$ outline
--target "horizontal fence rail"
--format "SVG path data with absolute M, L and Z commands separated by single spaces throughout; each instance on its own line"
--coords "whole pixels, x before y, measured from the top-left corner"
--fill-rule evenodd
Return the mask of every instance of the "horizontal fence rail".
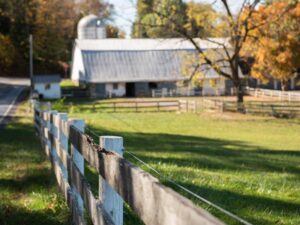
M 65 106 L 64 110 L 72 110 L 72 108 L 74 108 L 78 110 L 89 110 L 93 112 L 100 112 L 104 111 L 115 112 L 159 112 L 178 111 L 180 107 L 180 102 L 177 100 L 149 100 L 145 101 L 114 101 L 104 102 L 106 101 L 100 102 L 92 103 L 88 105 L 78 105 L 71 103 L 67 106 Z
M 281 101 L 300 101 L 300 92 L 284 91 L 273 90 L 265 89 L 250 88 L 246 88 L 246 93 L 252 96 L 259 97 L 276 97 Z
M 244 112 L 244 113 L 260 115 L 268 115 L 276 117 L 289 117 L 291 118 L 296 117 L 300 117 L 300 101 L 299 103 L 295 102 L 294 103 L 272 102 L 246 102 L 242 104 L 242 108 Z M 223 111 L 234 112 L 238 111 L 237 110 L 239 105 L 235 102 L 223 102 Z
M 42 145 L 47 155 L 50 159 L 59 187 L 65 198 L 72 214 L 72 220 L 73 224 L 86 224 L 85 213 L 89 216 L 93 224 L 100 225 L 119 225 L 123 224 L 123 201 L 125 201 L 146 225 L 180 225 L 187 224 L 191 225 L 196 224 L 219 225 L 224 224 L 203 209 L 196 206 L 189 200 L 161 184 L 158 180 L 148 173 L 133 165 L 122 157 L 123 149 L 123 137 L 100 136 L 100 145 L 95 144 L 94 140 L 84 133 L 85 122 L 81 120 L 71 120 L 66 113 L 61 113 L 51 110 L 49 105 L 45 106 L 35 101 L 34 106 L 34 116 L 35 128 Z M 90 166 L 96 170 L 99 175 L 99 197 L 96 198 L 89 183 L 84 174 L 84 164 L 86 161 Z

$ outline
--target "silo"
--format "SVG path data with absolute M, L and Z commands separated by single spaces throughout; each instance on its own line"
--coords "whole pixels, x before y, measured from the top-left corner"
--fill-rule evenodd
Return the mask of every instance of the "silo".
M 89 15 L 85 17 L 84 17 L 79 21 L 77 29 L 78 33 L 78 39 L 101 39 L 106 38 L 106 28 L 104 23 L 100 18 L 95 15 Z

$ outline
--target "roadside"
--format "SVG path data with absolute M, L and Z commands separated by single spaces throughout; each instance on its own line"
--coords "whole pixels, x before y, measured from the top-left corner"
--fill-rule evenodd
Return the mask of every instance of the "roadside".
M 33 224 L 56 225 L 69 224 L 69 211 L 57 188 L 56 181 L 51 169 L 51 164 L 46 158 L 44 153 L 41 149 L 37 140 L 32 122 L 32 116 L 28 114 L 24 103 L 20 103 L 22 107 L 17 108 L 12 121 L 2 128 L 0 138 L 0 225 L 20 224 L 25 225 Z
M 10 78 L 6 78 L 0 77 L 0 127 L 3 127 L 11 118 L 11 116 L 14 112 L 17 104 L 24 98 L 26 94 L 25 93 L 26 88 L 28 88 L 29 84 L 29 79 Z

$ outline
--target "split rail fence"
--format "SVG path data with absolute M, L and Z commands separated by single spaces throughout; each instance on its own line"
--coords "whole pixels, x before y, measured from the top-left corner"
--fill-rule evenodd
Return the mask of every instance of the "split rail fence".
M 34 115 L 35 127 L 43 148 L 51 161 L 52 165 L 59 187 L 65 198 L 72 214 L 72 224 L 78 224 L 82 225 L 86 224 L 85 215 L 88 215 L 93 224 L 100 225 L 123 225 L 123 202 L 124 200 L 146 225 L 192 225 L 196 224 L 219 225 L 224 224 L 203 209 L 196 206 L 189 200 L 163 185 L 155 178 L 146 172 L 126 161 L 122 156 L 124 150 L 122 137 L 108 136 L 100 136 L 100 145 L 95 144 L 94 140 L 84 133 L 85 125 L 83 120 L 68 119 L 68 114 L 51 110 L 48 105 L 45 106 L 38 102 L 34 102 Z M 84 174 L 84 163 L 95 169 L 99 175 L 98 197 L 96 198 L 89 183 Z
M 293 102 L 295 103 L 271 102 L 244 102 L 242 106 L 243 112 L 247 114 L 261 115 L 265 115 L 277 117 L 285 117 L 289 118 L 300 117 L 300 101 L 299 103 Z M 237 112 L 238 106 L 239 105 L 235 102 L 223 102 L 223 106 L 222 110 L 224 111 L 231 112 Z
M 188 112 L 200 112 L 204 111 L 225 112 L 241 112 L 240 109 L 242 109 L 243 113 L 257 115 L 264 115 L 278 117 L 284 117 L 291 118 L 300 117 L 300 102 L 277 102 L 271 101 L 273 102 L 267 101 L 251 101 L 240 104 L 234 101 L 227 101 L 207 99 L 203 99 L 197 102 L 189 100 L 188 105 L 193 104 L 195 105 L 195 109 L 192 111 L 189 110 Z
M 76 104 L 70 103 L 62 107 L 62 110 L 67 111 L 72 111 L 77 110 L 81 111 L 88 110 L 92 112 L 170 112 L 174 111 L 189 112 L 195 110 L 195 106 L 194 101 L 182 100 L 139 100 L 134 101 L 119 101 L 97 102 L 89 104 Z

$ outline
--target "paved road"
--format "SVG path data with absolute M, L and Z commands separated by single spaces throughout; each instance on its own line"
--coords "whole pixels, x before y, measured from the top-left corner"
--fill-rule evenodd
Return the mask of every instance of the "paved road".
M 18 79 L 0 78 L 0 125 L 4 123 L 4 119 L 8 116 L 9 116 L 10 112 L 13 110 L 19 96 L 22 92 L 29 84 L 28 80 L 22 79 Z

